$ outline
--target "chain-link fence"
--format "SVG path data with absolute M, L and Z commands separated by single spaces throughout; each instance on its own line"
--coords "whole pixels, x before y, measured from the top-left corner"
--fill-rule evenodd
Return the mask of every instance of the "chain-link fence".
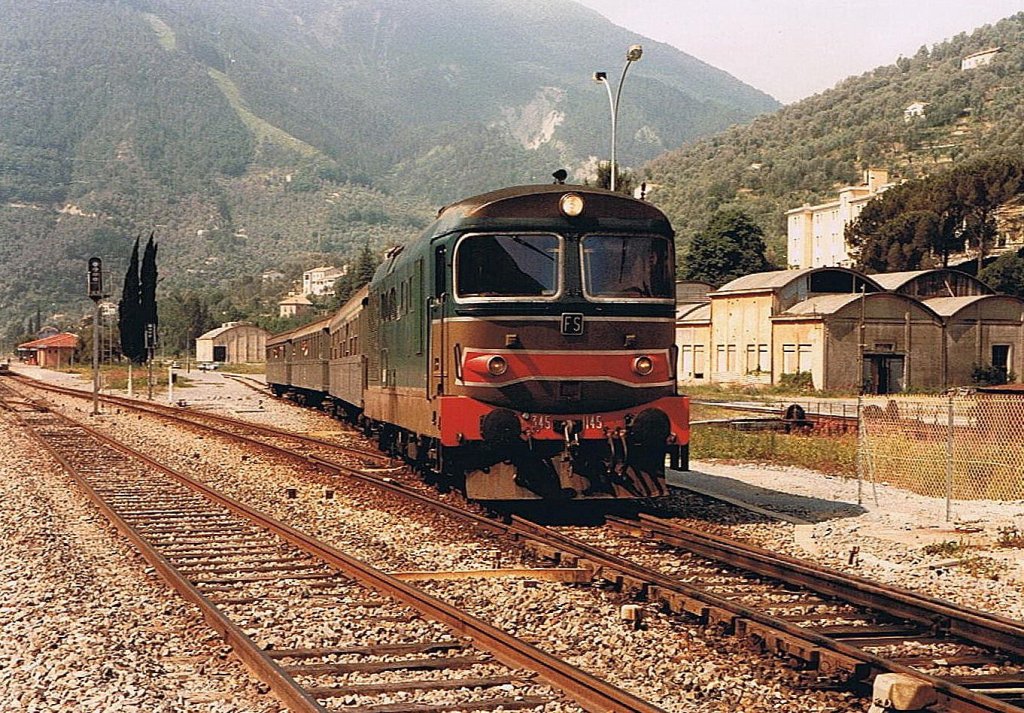
M 987 394 L 941 397 L 865 397 L 861 400 L 858 457 L 859 476 L 869 483 L 887 483 L 922 495 L 946 498 L 948 518 L 951 500 L 1024 500 L 1024 396 Z

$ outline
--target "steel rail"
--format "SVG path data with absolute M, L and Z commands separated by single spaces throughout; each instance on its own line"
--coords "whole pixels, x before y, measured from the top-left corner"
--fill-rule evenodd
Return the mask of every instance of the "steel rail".
M 66 419 L 113 449 L 140 460 L 152 468 L 174 479 L 213 502 L 239 515 L 373 589 L 416 609 L 426 616 L 445 624 L 469 638 L 479 647 L 509 667 L 529 669 L 589 710 L 613 713 L 664 713 L 663 709 L 649 703 L 468 614 L 330 546 L 307 535 L 199 482 L 169 468 L 147 455 L 139 452 L 83 424 Z M 238 629 L 215 610 L 215 620 Z M 322 711 L 322 707 L 296 709 Z M 194 592 L 193 596 L 203 599 L 200 593 Z M 244 645 L 244 639 L 235 639 Z M 155 552 L 158 561 L 163 559 Z M 261 668 L 254 668 L 258 675 Z M 121 525 L 131 528 L 122 521 Z
M 340 474 L 380 490 L 389 492 L 446 513 L 458 519 L 467 520 L 479 528 L 494 533 L 503 534 L 508 532 L 507 526 L 491 518 L 468 511 L 428 496 L 396 481 L 369 474 L 361 470 L 314 455 L 298 453 L 287 448 L 239 434 L 219 430 L 190 418 L 195 415 L 202 417 L 215 416 L 215 420 L 228 422 L 233 425 L 248 426 L 248 422 L 196 411 L 184 411 L 162 407 L 153 411 L 146 404 L 125 398 L 121 405 L 189 426 L 205 429 L 223 437 L 252 445 L 292 461 L 312 466 L 329 473 Z M 86 398 L 90 395 L 81 390 L 47 384 L 23 377 L 22 381 L 33 388 L 39 388 L 77 398 Z M 313 443 L 347 451 L 344 446 L 281 430 L 280 435 L 287 439 Z M 270 435 L 277 435 L 279 429 L 271 429 Z M 257 426 L 257 433 L 267 427 Z
M 908 667 L 762 613 L 733 601 L 724 599 L 608 553 L 544 527 L 517 517 L 506 525 L 435 500 L 393 481 L 384 480 L 315 456 L 302 456 L 283 448 L 234 434 L 223 434 L 250 442 L 290 458 L 305 461 L 325 470 L 342 473 L 358 478 L 369 485 L 414 499 L 432 508 L 441 509 L 455 517 L 469 520 L 483 529 L 506 534 L 516 540 L 535 544 L 542 554 L 568 553 L 582 566 L 591 568 L 594 577 L 619 581 L 648 595 L 651 599 L 662 599 L 673 611 L 685 611 L 706 620 L 727 624 L 773 644 L 779 653 L 790 653 L 820 665 L 826 670 L 853 669 L 863 677 L 872 671 L 902 673 L 927 683 L 944 699 L 952 703 L 952 709 L 965 713 L 1020 713 L 1021 709 Z M 981 612 L 972 612 L 978 621 L 992 618 L 1002 622 L 1011 621 Z M 57 388 L 62 392 L 85 399 L 86 393 L 73 389 L 66 390 Z M 166 415 L 191 423 L 176 413 Z
M 649 515 L 641 514 L 639 528 L 645 533 L 708 558 L 728 563 L 749 571 L 810 589 L 821 594 L 844 600 L 853 604 L 876 609 L 932 627 L 946 634 L 1024 657 L 1024 623 L 989 613 L 962 608 L 947 601 L 908 590 L 883 586 L 860 576 L 843 573 L 744 543 L 740 543 L 721 536 L 696 530 Z M 624 527 L 638 527 L 634 522 L 618 521 Z
M 110 506 L 71 462 L 36 431 L 33 425 L 18 414 L 17 419 L 30 435 L 49 455 L 55 459 L 95 505 L 123 536 L 131 542 L 143 557 L 164 579 L 176 591 L 185 599 L 197 606 L 208 625 L 220 635 L 244 664 L 273 690 L 275 695 L 292 711 L 303 713 L 327 713 L 327 709 L 310 696 L 287 672 L 264 652 L 248 635 L 182 575 L 176 567 L 171 563 Z M 53 415 L 82 428 L 91 435 L 111 444 L 109 440 L 85 426 L 57 414 Z
M 357 448 L 275 427 L 204 411 L 192 410 L 184 412 L 194 414 L 200 418 L 267 435 L 289 439 L 326 447 L 382 462 L 386 465 L 392 465 L 395 461 L 389 456 L 378 452 Z M 100 394 L 99 401 L 150 413 L 167 416 L 186 423 L 192 422 L 180 416 L 183 412 L 181 408 L 117 396 Z M 89 395 L 82 390 L 43 382 L 21 375 L 14 375 L 14 381 L 43 390 L 73 396 L 77 398 Z
M 673 611 L 683 610 L 711 623 L 722 623 L 740 633 L 761 638 L 767 647 L 780 653 L 795 653 L 806 660 L 821 664 L 825 670 L 849 668 L 852 664 L 856 674 L 865 678 L 873 672 L 899 673 L 926 683 L 950 709 L 963 713 L 1021 713 L 1021 708 L 917 670 L 763 613 L 751 607 L 720 597 L 656 571 L 633 563 L 563 534 L 514 516 L 511 531 L 518 538 L 537 541 L 544 548 L 571 555 L 577 566 L 592 569 L 595 576 L 641 591 L 650 599 L 663 601 Z

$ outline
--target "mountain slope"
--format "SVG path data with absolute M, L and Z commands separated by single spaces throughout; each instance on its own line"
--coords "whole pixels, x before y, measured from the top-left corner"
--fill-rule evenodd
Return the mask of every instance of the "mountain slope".
M 835 199 L 835 188 L 860 181 L 863 170 L 870 167 L 888 168 L 891 180 L 910 179 L 943 170 L 949 163 L 995 150 L 1021 151 L 1024 138 L 1024 12 L 996 23 L 921 50 L 894 63 L 840 83 L 837 87 L 707 139 L 700 140 L 652 161 L 644 170 L 653 188 L 649 197 L 669 213 L 684 245 L 720 204 L 736 203 L 755 216 L 763 227 L 777 263 L 785 264 L 785 210 Z M 962 57 L 994 47 L 1001 48 L 989 65 L 961 71 Z M 926 103 L 924 117 L 905 118 L 904 109 L 918 101 Z
M 44 0 L 0 0 L 0 227 L 0 256 L 13 268 L 0 275 L 0 321 L 24 321 L 25 316 L 81 303 L 81 271 L 89 255 L 103 256 L 115 288 L 135 234 L 157 230 L 165 286 L 210 286 L 290 261 L 294 269 L 315 259 L 342 259 L 369 241 L 375 248 L 406 239 L 429 219 L 436 205 L 505 184 L 547 180 L 555 167 L 581 171 L 608 152 L 609 123 L 606 91 L 590 79 L 594 70 L 620 71 L 626 46 L 644 40 L 569 0 L 89 0 L 66 0 L 57 7 Z M 645 56 L 631 71 L 623 96 L 618 147 L 620 163 L 636 165 L 673 147 L 778 107 L 773 99 L 668 46 L 645 42 Z

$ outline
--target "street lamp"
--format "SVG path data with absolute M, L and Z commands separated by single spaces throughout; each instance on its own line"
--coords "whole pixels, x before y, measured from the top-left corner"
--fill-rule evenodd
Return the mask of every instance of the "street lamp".
M 640 59 L 643 51 L 641 45 L 637 44 L 629 47 L 626 54 L 626 61 L 614 96 L 613 98 L 611 86 L 608 81 L 606 72 L 595 72 L 593 76 L 594 80 L 605 85 L 608 94 L 611 117 L 611 150 L 610 173 L 610 189 L 615 192 L 616 186 L 616 135 L 618 106 L 624 80 L 630 65 Z

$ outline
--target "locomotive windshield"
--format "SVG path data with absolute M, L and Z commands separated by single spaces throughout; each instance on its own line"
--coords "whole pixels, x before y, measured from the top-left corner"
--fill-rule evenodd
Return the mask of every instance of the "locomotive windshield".
M 455 258 L 456 274 L 456 294 L 460 297 L 534 297 L 554 296 L 558 290 L 558 280 L 561 246 L 561 241 L 556 235 L 542 234 L 517 235 L 513 234 L 468 235 L 458 245 Z
M 671 243 L 661 236 L 636 236 L 592 235 L 584 238 L 582 245 L 585 289 L 588 297 L 605 298 L 638 298 L 671 299 L 673 295 L 673 275 Z

